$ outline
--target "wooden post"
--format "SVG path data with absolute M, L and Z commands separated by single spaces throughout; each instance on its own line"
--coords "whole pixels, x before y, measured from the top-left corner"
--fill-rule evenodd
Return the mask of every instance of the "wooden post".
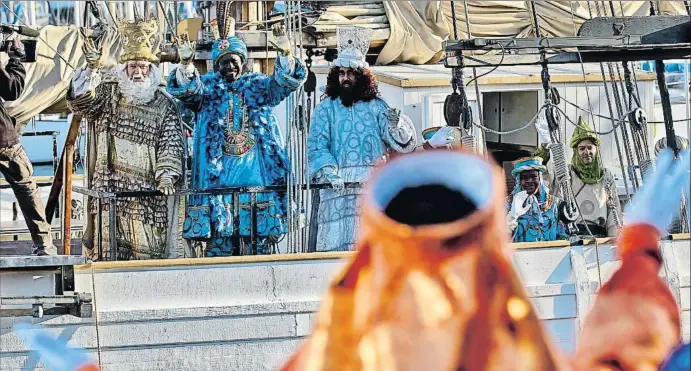
M 63 255 L 71 255 L 71 217 L 72 209 L 71 205 L 72 197 L 72 181 L 74 152 L 74 143 L 70 144 L 66 144 L 63 154 L 63 181 L 64 185 L 63 196 L 63 210 L 62 227 L 63 249 Z
M 55 175 L 45 210 L 46 217 L 49 224 L 51 223 L 55 214 L 55 210 L 58 204 L 63 183 L 63 177 L 64 175 L 63 170 L 66 154 L 66 149 L 70 146 L 72 147 L 72 151 L 74 151 L 74 144 L 78 135 L 82 118 L 82 115 L 74 114 L 72 118 L 63 150 L 59 164 L 56 170 Z

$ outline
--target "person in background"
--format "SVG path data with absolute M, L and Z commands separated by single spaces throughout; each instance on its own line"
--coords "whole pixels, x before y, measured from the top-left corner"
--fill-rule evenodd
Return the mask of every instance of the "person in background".
M 612 237 L 617 236 L 621 225 L 622 216 L 618 193 L 612 172 L 603 166 L 600 151 L 601 141 L 597 134 L 583 118 L 579 116 L 579 123 L 572 135 L 569 144 L 573 151 L 571 162 L 569 166 L 571 185 L 581 216 L 575 223 L 579 230 L 578 235 L 601 237 Z M 553 165 L 550 161 L 549 148 L 551 141 L 545 120 L 544 124 L 538 125 L 538 131 L 542 144 L 537 154 L 547 160 L 547 183 L 552 193 L 559 196 Z
M 101 228 L 103 246 L 108 246 L 111 238 L 116 239 L 118 260 L 195 257 L 181 234 L 184 206 L 179 197 L 168 197 L 184 185 L 184 163 L 185 144 L 180 113 L 174 99 L 160 87 L 161 73 L 152 43 L 158 32 L 156 20 L 136 19 L 132 22 L 124 20 L 118 26 L 123 39 L 123 51 L 118 68 L 102 73 L 102 46 L 83 35 L 86 65 L 76 70 L 67 94 L 67 101 L 73 112 L 84 115 L 92 129 L 89 141 L 89 172 L 94 190 L 105 192 L 140 191 L 159 191 L 161 196 L 134 198 L 121 198 L 116 201 L 116 236 L 110 236 L 108 204 L 104 203 Z M 88 216 L 83 241 L 87 255 L 92 259 L 98 259 L 98 201 L 92 198 L 88 206 Z
M 197 115 L 194 133 L 192 172 L 192 188 L 198 189 L 232 187 L 284 185 L 291 173 L 285 145 L 273 109 L 300 87 L 307 75 L 302 62 L 293 56 L 290 43 L 282 28 L 274 28 L 275 46 L 279 52 L 272 75 L 244 71 L 248 58 L 247 45 L 223 27 L 223 33 L 214 43 L 210 54 L 214 69 L 202 76 L 192 62 L 196 52 L 195 44 L 185 35 L 179 49 L 181 64 L 171 72 L 167 84 L 168 91 Z M 213 195 L 193 195 L 189 196 L 183 237 L 206 244 L 205 253 L 207 257 L 258 254 L 271 254 L 276 248 L 277 243 L 287 230 L 288 199 L 285 193 L 264 192 L 256 194 L 256 219 L 253 219 L 251 210 L 252 200 L 250 193 L 240 193 L 236 199 L 232 193 Z M 256 244 L 251 240 L 253 227 L 257 234 Z M 237 222 L 233 220 L 235 208 L 239 209 Z
M 358 232 L 357 222 L 359 189 L 344 189 L 344 182 L 363 182 L 377 163 L 383 162 L 386 154 L 390 152 L 407 153 L 416 150 L 416 137 L 415 128 L 411 120 L 397 109 L 390 107 L 380 96 L 376 79 L 365 59 L 372 34 L 372 30 L 356 27 L 338 27 L 339 53 L 328 74 L 324 99 L 317 106 L 312 116 L 307 144 L 308 148 L 308 163 L 310 179 L 318 183 L 330 183 L 334 189 L 320 189 L 317 217 L 311 240 L 315 246 L 310 246 L 310 250 L 323 251 L 351 251 Z
M 56 251 L 52 243 L 51 228 L 46 219 L 44 207 L 41 201 L 38 188 L 32 176 L 33 170 L 32 165 L 23 147 L 20 143 L 19 136 L 15 129 L 15 120 L 8 115 L 4 102 L 13 101 L 19 98 L 24 88 L 26 71 L 20 60 L 25 54 L 23 44 L 17 39 L 7 40 L 7 53 L 9 60 L 4 69 L 0 69 L 0 118 L 0 171 L 12 189 L 32 237 L 33 245 L 32 254 L 40 256 L 47 255 L 54 255 Z
M 542 163 L 543 159 L 539 157 L 520 158 L 513 162 L 512 174 L 515 178 L 516 182 L 512 193 L 507 197 L 506 206 L 508 210 L 508 222 L 513 242 L 531 242 L 560 240 L 569 238 L 565 226 L 559 217 L 559 206 L 561 201 L 558 197 L 551 194 L 548 187 L 542 182 L 542 174 L 546 169 Z

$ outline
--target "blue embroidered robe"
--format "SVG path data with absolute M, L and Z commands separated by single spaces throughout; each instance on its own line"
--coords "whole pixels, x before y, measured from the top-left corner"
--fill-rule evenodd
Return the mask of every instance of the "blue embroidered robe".
M 259 73 L 245 73 L 230 85 L 217 73 L 211 72 L 193 79 L 184 87 L 178 83 L 175 69 L 169 76 L 167 90 L 196 114 L 197 122 L 194 129 L 193 150 L 192 187 L 197 189 L 248 186 L 263 186 L 284 184 L 290 168 L 279 128 L 272 109 L 300 86 L 305 76 L 305 71 L 300 62 L 296 59 L 294 71 L 290 71 L 287 63 L 276 62 L 274 75 L 269 76 Z M 216 244 L 238 234 L 244 237 L 250 236 L 252 225 L 250 205 L 250 194 L 243 193 L 239 195 L 239 221 L 233 221 L 233 210 L 236 205 L 232 194 L 218 195 L 193 195 L 189 197 L 183 237 L 191 239 L 214 239 Z M 271 192 L 257 194 L 257 236 L 262 237 L 280 235 L 286 233 L 286 196 Z M 221 255 L 230 253 L 230 247 L 222 248 Z
M 550 241 L 569 239 L 569 236 L 566 231 L 566 226 L 559 219 L 558 207 L 562 201 L 557 197 L 550 194 L 547 188 L 542 183 L 538 198 L 538 207 L 530 209 L 526 214 L 522 215 L 518 218 L 516 228 L 513 232 L 513 242 L 527 242 Z M 522 191 L 518 182 L 511 195 L 508 196 L 506 201 L 507 211 L 511 209 L 514 195 Z
M 382 159 L 388 149 L 404 153 L 414 150 L 416 145 L 415 129 L 407 118 L 391 125 L 386 115 L 390 107 L 381 99 L 377 98 L 367 102 L 360 101 L 349 107 L 345 107 L 339 99 L 333 99 L 326 97 L 316 108 L 312 116 L 307 144 L 308 148 L 308 164 L 310 177 L 319 182 L 327 182 L 319 174 L 325 167 L 332 167 L 345 182 L 364 182 L 375 164 Z M 357 224 L 359 189 L 347 189 L 339 194 L 330 189 L 320 190 L 320 201 L 318 209 L 316 247 L 316 251 L 346 251 L 351 249 L 357 237 L 358 223 Z

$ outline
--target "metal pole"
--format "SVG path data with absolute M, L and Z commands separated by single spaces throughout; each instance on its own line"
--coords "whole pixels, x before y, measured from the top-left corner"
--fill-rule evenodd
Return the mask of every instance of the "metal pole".
M 672 110 L 669 93 L 666 82 L 665 75 L 665 63 L 661 60 L 655 60 L 655 66 L 657 79 L 663 111 L 667 143 L 667 147 L 673 150 L 676 157 L 678 154 L 678 149 L 676 143 L 676 137 L 673 122 Z
M 112 197 L 108 199 L 109 207 L 109 218 L 108 222 L 109 234 L 109 246 L 111 257 L 111 261 L 118 261 L 117 250 L 116 227 L 116 197 Z

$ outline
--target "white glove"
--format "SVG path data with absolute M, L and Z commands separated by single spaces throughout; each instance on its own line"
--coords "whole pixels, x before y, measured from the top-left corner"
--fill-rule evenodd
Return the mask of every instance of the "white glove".
M 521 191 L 514 196 L 512 203 L 511 208 L 508 214 L 508 222 L 512 231 L 516 227 L 518 218 L 528 212 L 531 206 L 531 203 L 526 203 L 526 200 L 530 197 L 535 197 L 529 194 L 525 191 Z M 526 204 L 526 206 L 522 205 Z
M 169 173 L 165 172 L 167 173 L 162 174 L 158 182 L 157 189 L 160 192 L 167 196 L 168 196 L 172 195 L 175 191 L 173 182 L 172 177 Z
M 333 167 L 327 167 L 322 170 L 326 181 L 330 183 L 333 189 L 337 193 L 342 193 L 345 188 L 344 180 L 338 175 Z
M 535 126 L 537 131 L 540 143 L 550 144 L 552 143 L 548 123 L 545 116 L 545 111 L 543 110 L 539 115 L 535 122 Z
M 669 149 L 664 149 L 657 158 L 655 170 L 648 173 L 641 187 L 627 207 L 625 214 L 625 225 L 641 223 L 654 226 L 662 235 L 667 235 L 667 228 L 672 218 L 679 210 L 682 188 L 688 192 L 690 177 L 689 170 L 691 163 L 688 151 L 681 152 L 677 160 L 673 162 L 673 152 Z
M 438 148 L 448 146 L 453 144 L 455 138 L 453 134 L 454 128 L 448 126 L 444 126 L 437 131 L 428 141 L 429 145 L 434 148 Z

